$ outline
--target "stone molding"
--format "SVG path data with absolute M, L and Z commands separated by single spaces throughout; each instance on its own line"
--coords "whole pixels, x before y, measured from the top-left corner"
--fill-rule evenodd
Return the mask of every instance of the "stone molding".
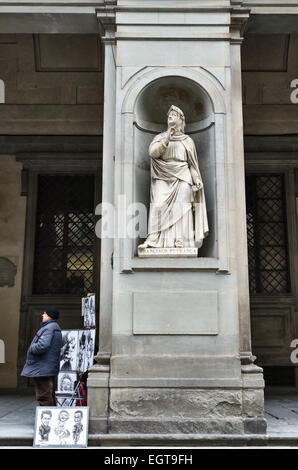
M 99 29 L 103 43 L 108 44 L 115 45 L 116 20 L 116 14 L 115 10 L 117 1 L 115 0 L 110 0 L 107 5 L 96 9 L 96 13 Z

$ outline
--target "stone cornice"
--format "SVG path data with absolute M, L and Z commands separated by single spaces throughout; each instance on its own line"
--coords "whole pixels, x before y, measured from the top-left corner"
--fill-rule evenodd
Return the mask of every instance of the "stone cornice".
M 233 44 L 242 44 L 244 31 L 248 20 L 249 20 L 251 10 L 246 7 L 236 6 L 231 9 L 231 20 L 230 31 L 232 35 L 231 42 Z
M 107 44 L 115 44 L 116 20 L 116 15 L 115 11 L 117 0 L 109 0 L 107 4 L 102 7 L 96 8 L 96 14 L 99 26 L 100 33 L 102 38 L 102 41 Z

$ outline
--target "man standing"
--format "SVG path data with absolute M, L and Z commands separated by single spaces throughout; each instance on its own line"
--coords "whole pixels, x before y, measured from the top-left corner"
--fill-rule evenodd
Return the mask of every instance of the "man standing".
M 33 378 L 35 387 L 36 398 L 40 406 L 56 406 L 55 393 L 55 378 L 59 372 L 60 358 L 60 352 L 62 345 L 62 337 L 61 330 L 57 322 L 59 315 L 57 308 L 47 308 L 42 315 L 42 321 L 41 326 L 34 338 L 28 350 L 26 363 L 21 374 L 23 376 Z

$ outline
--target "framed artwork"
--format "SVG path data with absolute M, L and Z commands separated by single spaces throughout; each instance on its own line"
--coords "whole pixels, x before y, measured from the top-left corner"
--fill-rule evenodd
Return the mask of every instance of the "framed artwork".
M 96 325 L 96 313 L 95 298 L 95 294 L 94 294 L 87 297 L 83 297 L 82 300 L 82 315 L 84 318 L 84 327 L 95 327 Z
M 77 370 L 81 372 L 87 371 L 93 364 L 94 357 L 95 337 L 95 329 L 89 330 L 79 330 L 79 340 L 78 355 Z
M 36 407 L 35 425 L 34 432 L 34 438 L 33 447 L 87 447 L 88 443 L 88 433 L 89 411 L 89 407 L 43 407 Z
M 59 372 L 57 382 L 57 391 L 55 392 L 56 400 L 56 406 L 76 406 L 77 401 L 74 397 L 74 393 L 77 382 L 77 372 L 69 372 Z
M 77 371 L 77 367 L 78 345 L 78 330 L 62 330 L 62 346 L 60 356 L 60 371 Z
M 66 372 L 59 372 L 57 380 L 57 391 L 62 392 L 70 392 L 74 391 L 77 380 L 77 373 L 75 372 L 70 372 L 64 371 Z

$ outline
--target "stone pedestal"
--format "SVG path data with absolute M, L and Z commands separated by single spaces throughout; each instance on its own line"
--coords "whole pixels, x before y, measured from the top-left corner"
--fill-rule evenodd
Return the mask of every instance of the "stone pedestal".
M 172 103 L 184 110 L 187 125 L 185 133 L 190 134 L 197 147 L 199 164 L 205 190 L 210 232 L 199 252 L 199 257 L 190 249 L 183 253 L 183 258 L 195 255 L 192 260 L 174 259 L 182 252 L 171 249 L 171 253 L 149 248 L 138 251 L 139 237 L 123 236 L 114 240 L 113 248 L 105 241 L 102 253 L 104 273 L 108 273 L 110 287 L 101 291 L 101 317 L 105 326 L 104 333 L 100 332 L 100 344 L 110 345 L 109 369 L 93 368 L 89 377 L 92 396 L 90 400 L 93 433 L 100 430 L 106 413 L 106 432 L 120 434 L 194 434 L 227 435 L 265 433 L 266 425 L 263 415 L 263 373 L 253 363 L 250 340 L 249 302 L 246 246 L 244 185 L 240 50 L 242 25 L 248 17 L 248 10 L 238 7 L 234 8 L 225 1 L 198 2 L 185 0 L 182 7 L 171 0 L 163 0 L 147 9 L 144 1 L 118 0 L 117 5 L 117 21 L 112 1 L 109 9 L 98 10 L 98 16 L 105 33 L 106 48 L 115 47 L 115 108 L 105 107 L 105 139 L 115 137 L 114 200 L 106 199 L 117 206 L 117 197 L 125 195 L 127 205 L 141 202 L 149 207 L 150 164 L 147 147 L 154 136 L 163 130 L 164 113 Z M 112 176 L 111 146 L 107 146 L 103 156 L 103 164 L 107 175 Z M 119 233 L 125 234 L 127 219 L 119 206 L 121 216 L 118 220 Z M 111 77 L 114 65 L 109 53 L 107 65 Z M 99 404 L 101 396 L 105 406 Z M 114 111 L 114 126 L 111 118 Z

